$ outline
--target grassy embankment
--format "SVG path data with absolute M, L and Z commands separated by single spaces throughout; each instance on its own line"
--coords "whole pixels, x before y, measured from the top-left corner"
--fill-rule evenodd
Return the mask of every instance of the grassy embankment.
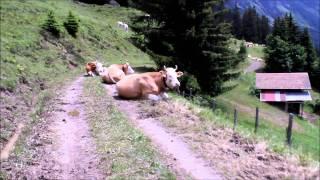
M 1 144 L 3 145 L 12 135 L 18 123 L 25 123 L 25 127 L 13 155 L 18 156 L 25 153 L 26 147 L 25 140 L 30 133 L 32 127 L 42 120 L 41 115 L 46 109 L 46 104 L 55 96 L 55 92 L 59 90 L 74 78 L 80 74 L 84 74 L 83 66 L 85 62 L 89 61 L 98 60 L 106 65 L 128 61 L 135 67 L 142 66 L 154 66 L 149 56 L 144 53 L 134 46 L 129 40 L 132 32 L 127 33 L 117 27 L 116 22 L 120 20 L 128 23 L 131 17 L 139 14 L 140 12 L 134 9 L 122 8 L 115 8 L 106 5 L 104 6 L 77 4 L 70 0 L 62 1 L 51 1 L 30 0 L 26 1 L 0 1 L 1 10 L 0 39 L 1 66 L 0 83 L 1 90 L 11 92 L 9 95 L 1 96 L 1 102 L 7 106 L 9 110 L 17 108 L 19 109 L 10 111 L 8 116 L 1 115 Z M 60 26 L 61 24 L 62 34 L 59 39 L 53 37 L 41 31 L 41 26 L 47 17 L 49 10 L 53 11 Z M 70 36 L 62 26 L 70 10 L 80 19 L 80 27 L 77 39 Z M 17 96 L 27 103 L 19 103 L 15 102 Z M 19 91 L 20 87 L 28 87 L 26 91 Z M 9 116 L 14 118 L 9 120 Z M 24 105 L 26 108 L 19 107 Z
M 233 118 L 234 108 L 238 109 L 238 118 L 239 118 L 237 130 L 241 132 L 244 136 L 266 140 L 269 144 L 270 148 L 275 151 L 281 153 L 288 153 L 290 150 L 295 155 L 296 155 L 303 161 L 307 159 L 319 161 L 320 155 L 320 138 L 319 123 L 313 124 L 307 121 L 297 117 L 294 118 L 295 127 L 293 133 L 293 144 L 291 150 L 285 145 L 286 129 L 288 121 L 288 114 L 279 108 L 266 103 L 260 102 L 258 98 L 249 94 L 249 87 L 255 85 L 255 73 L 248 73 L 246 74 L 241 74 L 239 78 L 225 83 L 226 86 L 235 86 L 234 88 L 216 97 L 216 101 L 218 110 L 214 112 L 209 108 L 200 107 L 201 110 L 198 115 L 210 121 L 217 121 L 218 124 L 225 125 L 229 127 L 233 127 Z M 248 48 L 248 52 L 251 56 L 263 58 L 263 47 L 260 46 L 256 47 Z M 259 106 L 260 112 L 260 125 L 257 134 L 254 134 L 255 114 L 255 108 Z M 231 40 L 230 47 L 237 50 L 239 47 L 241 41 L 235 40 L 237 41 Z M 249 63 L 247 59 L 246 62 L 243 63 L 238 67 L 244 69 Z M 313 97 L 318 96 L 319 95 L 313 91 Z M 190 103 L 199 108 L 192 100 Z

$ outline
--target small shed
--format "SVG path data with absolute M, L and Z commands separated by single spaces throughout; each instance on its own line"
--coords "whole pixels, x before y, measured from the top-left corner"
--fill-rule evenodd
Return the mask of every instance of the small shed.
M 297 113 L 303 116 L 303 108 L 304 102 L 312 100 L 310 93 L 311 87 L 309 77 L 307 71 L 302 73 L 256 73 L 256 88 L 261 90 L 260 95 L 260 101 L 265 102 L 276 102 L 281 103 L 285 105 L 285 111 L 288 112 L 288 105 L 298 106 L 298 108 L 293 106 L 293 109 L 298 109 Z

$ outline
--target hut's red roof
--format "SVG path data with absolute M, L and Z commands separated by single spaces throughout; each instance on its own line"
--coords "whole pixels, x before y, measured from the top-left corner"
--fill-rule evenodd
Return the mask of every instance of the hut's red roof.
M 311 85 L 309 79 L 308 73 L 304 72 L 302 73 L 256 73 L 256 88 L 259 89 L 270 89 L 268 90 L 274 89 L 283 90 L 285 89 L 290 90 L 302 90 L 311 89 Z

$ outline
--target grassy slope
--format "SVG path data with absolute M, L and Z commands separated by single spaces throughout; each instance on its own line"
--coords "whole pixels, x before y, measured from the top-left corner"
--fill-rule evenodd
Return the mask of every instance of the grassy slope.
M 260 112 L 264 114 L 264 116 L 260 117 L 260 128 L 257 136 L 269 141 L 275 151 L 284 151 L 285 130 L 288 114 L 277 108 L 268 104 L 259 102 L 259 99 L 253 96 L 249 95 L 249 86 L 254 85 L 255 79 L 255 73 L 242 74 L 238 80 L 231 81 L 226 83 L 228 85 L 236 85 L 235 88 L 220 95 L 216 98 L 218 106 L 223 112 L 222 114 L 225 114 L 228 122 L 222 122 L 231 125 L 232 123 L 232 119 L 234 107 L 238 107 L 239 115 L 239 130 L 247 134 L 253 135 L 255 111 L 256 106 L 260 108 Z M 295 151 L 302 156 L 306 155 L 318 160 L 320 160 L 319 152 L 320 150 L 320 137 L 319 124 L 315 125 L 295 117 L 295 122 L 299 127 L 299 131 L 295 130 L 293 136 L 293 146 Z M 257 47 L 247 48 L 248 52 L 251 56 L 263 58 L 263 47 L 259 46 Z M 237 40 L 231 40 L 231 48 L 238 49 L 241 41 Z M 313 97 L 317 96 L 319 95 L 313 91 Z M 281 126 L 279 125 L 278 121 L 282 121 Z M 208 115 L 209 119 L 213 116 L 214 115 Z M 240 66 L 240 68 L 244 68 L 244 66 Z M 219 113 L 215 115 L 221 114 Z
M 98 150 L 103 159 L 105 159 L 104 163 L 102 163 L 102 169 L 109 173 L 108 179 L 125 179 L 129 177 L 132 179 L 175 179 L 174 175 L 168 171 L 160 161 L 159 155 L 151 145 L 150 140 L 143 135 L 140 131 L 132 127 L 132 125 L 127 121 L 127 117 L 117 109 L 111 97 L 108 96 L 104 87 L 96 77 L 94 80 L 90 79 L 86 79 L 84 88 L 85 100 L 88 104 L 86 107 L 86 111 L 90 120 L 90 124 L 93 134 L 97 141 Z
M 83 66 L 86 61 L 98 60 L 102 62 L 106 65 L 123 61 L 128 61 L 135 66 L 152 66 L 153 64 L 148 55 L 142 52 L 127 40 L 133 34 L 127 33 L 116 27 L 116 20 L 129 21 L 130 17 L 140 13 L 137 10 L 124 8 L 113 8 L 109 6 L 100 6 L 80 4 L 73 3 L 73 0 L 57 1 L 42 1 L 38 0 L 18 1 L 0 1 L 1 11 L 0 51 L 1 63 L 0 88 L 14 91 L 20 83 L 28 81 L 26 85 L 32 88 L 32 92 L 28 93 L 20 94 L 27 101 L 37 96 L 42 92 L 39 87 L 41 82 L 49 89 L 58 84 L 68 75 L 74 76 L 74 75 L 84 71 Z M 70 37 L 64 29 L 61 39 L 57 39 L 50 37 L 48 42 L 40 32 L 49 10 L 53 10 L 56 15 L 58 22 L 62 24 L 70 10 L 80 19 L 80 30 L 77 38 Z M 1 126 L 7 132 L 1 133 L 1 138 L 8 139 L 14 129 L 15 123 L 1 117 Z M 72 71 L 68 68 L 70 61 L 76 63 L 80 66 Z M 5 103 L 11 101 L 5 97 L 1 97 L 1 101 Z M 14 121 L 19 123 L 22 119 L 18 117 Z M 37 103 L 41 103 L 41 97 Z
M 264 116 L 260 115 L 260 125 L 258 135 L 259 136 L 267 140 L 271 143 L 271 146 L 275 146 L 276 151 L 283 146 L 285 138 L 285 130 L 287 122 L 286 117 L 287 119 L 288 115 L 278 108 L 265 103 L 260 102 L 259 99 L 253 96 L 249 95 L 249 88 L 250 84 L 254 78 L 254 74 L 241 75 L 243 76 L 238 80 L 238 86 L 231 90 L 217 97 L 217 101 L 218 105 L 222 110 L 228 114 L 232 115 L 234 107 L 238 107 L 239 115 L 239 127 L 246 132 L 251 134 L 253 130 L 254 126 L 255 108 L 259 107 L 261 113 L 264 113 Z M 298 154 L 309 154 L 315 159 L 319 159 L 320 144 L 319 146 L 320 136 L 319 127 L 304 120 L 297 118 L 296 117 L 294 123 L 298 123 L 298 130 L 294 130 L 293 137 L 293 145 L 294 149 L 299 150 Z M 243 106 L 247 109 L 240 109 L 239 106 Z M 233 123 L 230 119 L 228 123 Z M 279 121 L 282 121 L 281 126 Z
M 47 47 L 43 44 L 43 37 L 40 33 L 40 27 L 43 23 L 49 10 L 54 11 L 60 24 L 62 24 L 70 10 L 80 18 L 80 30 L 78 38 L 74 39 L 64 31 L 62 39 L 58 40 L 67 51 L 76 55 L 75 61 L 82 64 L 84 61 L 99 60 L 106 64 L 117 63 L 121 61 L 128 61 L 135 65 L 152 65 L 150 58 L 126 40 L 130 37 L 131 33 L 126 33 L 116 27 L 116 21 L 121 20 L 128 22 L 130 17 L 139 13 L 138 11 L 132 9 L 120 8 L 113 8 L 106 6 L 82 5 L 74 3 L 70 0 L 60 1 L 43 1 L 30 0 L 26 1 L 1 1 L 1 69 L 1 89 L 14 89 L 23 75 L 29 81 L 36 81 L 36 79 L 41 79 L 45 81 L 67 71 L 66 58 L 61 52 L 63 47 L 58 47 L 52 44 Z
M 22 112 L 25 118 L 17 117 L 12 120 L 0 118 L 1 126 L 1 139 L 7 139 L 12 135 L 16 124 L 22 121 L 26 124 L 22 135 L 18 142 L 14 153 L 17 157 L 25 152 L 25 138 L 30 135 L 30 131 L 41 119 L 42 112 L 45 111 L 45 104 L 51 100 L 54 96 L 54 91 L 58 89 L 65 83 L 80 73 L 84 73 L 83 65 L 86 61 L 97 60 L 102 62 L 106 65 L 123 61 L 128 61 L 134 66 L 154 66 L 148 55 L 142 52 L 128 41 L 131 32 L 127 33 L 117 28 L 116 21 L 120 20 L 128 22 L 131 16 L 139 14 L 138 10 L 123 8 L 113 8 L 109 6 L 100 6 L 80 4 L 76 4 L 72 0 L 46 1 L 36 0 L 20 1 L 0 0 L 1 20 L 0 43 L 1 66 L 0 83 L 1 89 L 6 89 L 14 92 L 22 83 L 22 79 L 26 79 L 28 83 L 27 86 L 31 87 L 32 93 L 27 97 L 23 94 L 16 93 L 15 96 L 22 96 L 27 99 L 36 97 L 37 101 L 32 106 L 34 111 L 30 113 L 30 119 L 26 116 L 28 112 Z M 57 39 L 50 37 L 48 42 L 40 32 L 49 10 L 53 10 L 56 15 L 58 22 L 62 24 L 70 10 L 80 19 L 80 30 L 77 38 L 70 37 L 64 29 L 61 39 Z M 69 69 L 68 66 L 70 66 L 68 60 L 78 64 L 78 68 Z M 41 91 L 39 88 L 39 82 L 45 83 L 46 89 Z M 11 99 L 1 96 L 1 102 L 5 102 Z

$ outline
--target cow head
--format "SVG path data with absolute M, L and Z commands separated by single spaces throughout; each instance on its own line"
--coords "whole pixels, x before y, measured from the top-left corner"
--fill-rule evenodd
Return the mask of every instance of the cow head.
M 134 71 L 131 66 L 130 66 L 128 62 L 124 64 L 123 69 L 126 75 L 129 74 L 133 74 L 134 72 Z
M 102 74 L 104 70 L 103 65 L 103 64 L 97 61 L 96 62 L 96 71 L 98 75 Z
M 163 73 L 162 74 L 164 78 L 165 82 L 166 85 L 171 89 L 175 89 L 179 88 L 180 84 L 179 79 L 178 81 L 178 77 L 181 77 L 183 74 L 184 73 L 180 71 L 176 72 L 177 68 L 178 68 L 176 64 L 175 68 L 166 68 L 164 65 L 164 70 L 159 72 Z

